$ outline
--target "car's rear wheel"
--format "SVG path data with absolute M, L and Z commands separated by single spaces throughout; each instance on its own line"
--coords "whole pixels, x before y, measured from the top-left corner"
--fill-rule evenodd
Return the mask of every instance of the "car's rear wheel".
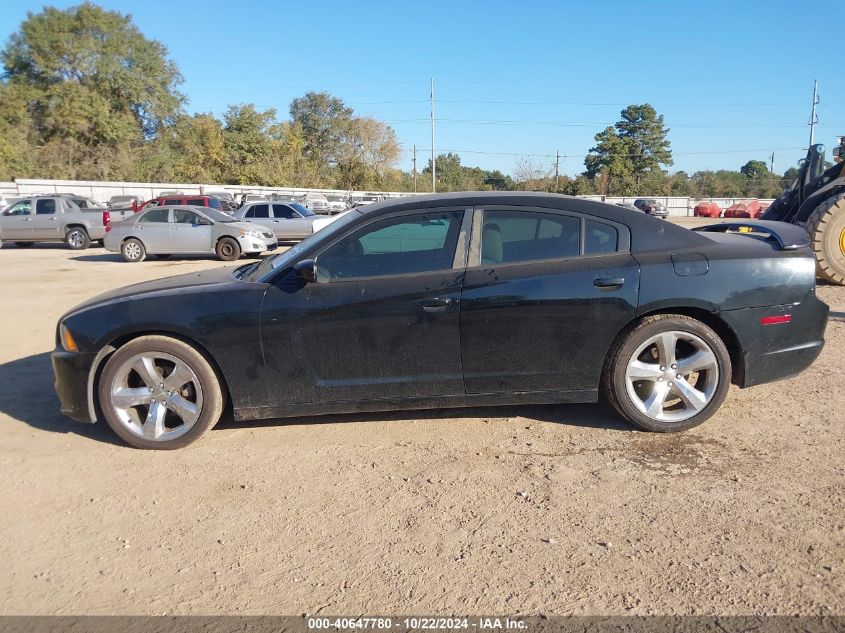
M 195 441 L 219 420 L 224 402 L 219 379 L 208 361 L 194 348 L 179 340 L 162 336 L 146 336 L 133 340 L 117 350 L 109 359 L 101 375 L 98 390 L 100 408 L 108 424 L 120 438 L 135 447 L 149 449 L 173 449 L 183 447 Z
M 647 317 L 617 340 L 606 362 L 603 379 L 606 394 L 612 405 L 622 416 L 643 429 L 660 432 L 678 432 L 697 426 L 713 415 L 723 402 L 729 387 L 732 373 L 730 357 L 722 339 L 706 324 L 687 316 L 667 314 Z
M 88 248 L 91 242 L 90 238 L 86 230 L 81 227 L 72 227 L 67 232 L 65 236 L 65 244 L 72 250 L 83 250 Z
M 228 237 L 223 237 L 218 242 L 216 248 L 216 253 L 219 259 L 226 261 L 234 261 L 240 258 L 241 254 L 241 249 L 239 243 L 234 238 Z
M 142 242 L 135 238 L 126 239 L 121 246 L 121 253 L 125 261 L 130 262 L 140 262 L 144 260 L 146 256 L 146 251 Z

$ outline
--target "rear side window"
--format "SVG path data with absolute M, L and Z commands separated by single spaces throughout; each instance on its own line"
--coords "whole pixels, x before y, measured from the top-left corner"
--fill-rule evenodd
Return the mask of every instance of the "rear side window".
M 163 201 L 162 205 L 178 205 L 182 203 L 182 198 L 168 198 Z
M 579 256 L 580 251 L 580 221 L 578 217 L 538 212 L 485 211 L 482 231 L 481 264 L 486 265 Z
M 595 254 L 612 253 L 618 251 L 618 232 L 616 228 L 596 221 L 586 220 L 585 227 L 584 253 L 587 255 Z
M 192 199 L 187 199 L 186 204 L 190 206 L 206 206 L 204 198 L 196 198 Z
M 156 209 L 146 212 L 139 220 L 139 222 L 146 223 L 167 223 L 169 220 L 169 209 L 162 208 L 160 209 Z
M 38 199 L 36 205 L 36 214 L 38 215 L 55 214 L 56 210 L 56 201 L 53 199 Z
M 249 217 L 260 218 L 269 218 L 269 204 L 259 204 L 252 207 Z

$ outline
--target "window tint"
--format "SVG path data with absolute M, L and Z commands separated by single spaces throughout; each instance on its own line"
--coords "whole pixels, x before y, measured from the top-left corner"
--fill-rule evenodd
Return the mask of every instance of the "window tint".
M 173 209 L 173 219 L 174 223 L 185 224 L 199 224 L 201 220 L 200 216 L 192 211 L 184 209 Z
M 577 217 L 536 212 L 485 211 L 482 233 L 481 264 L 485 265 L 578 256 L 580 252 L 580 221 Z
M 211 208 L 220 209 L 221 207 L 221 202 L 218 198 L 214 197 L 210 197 L 209 199 L 208 197 L 208 204 L 207 206 Z
M 148 223 L 156 222 L 157 223 L 167 223 L 169 220 L 169 209 L 163 208 L 156 209 L 146 212 L 139 220 L 139 222 Z
M 56 210 L 56 203 L 54 199 L 39 199 L 36 203 L 36 214 L 55 214 Z
M 257 204 L 252 207 L 249 217 L 260 218 L 269 218 L 269 204 Z
M 6 213 L 8 215 L 29 215 L 31 212 L 31 200 L 22 200 L 17 203 L 10 208 Z
M 273 206 L 274 216 L 277 218 L 283 218 L 287 219 L 298 218 L 299 216 L 293 209 L 285 205 L 274 204 Z
M 206 206 L 204 198 L 195 198 L 191 199 L 187 199 L 185 204 L 193 206 Z
M 244 214 L 244 218 L 250 218 L 254 217 L 254 210 L 253 208 L 249 208 Z
M 618 244 L 618 232 L 616 228 L 599 222 L 589 220 L 586 221 L 585 236 L 585 254 L 596 254 L 617 252 Z
M 168 198 L 163 201 L 162 205 L 177 205 L 182 203 L 182 198 Z
M 425 272 L 451 269 L 463 215 L 462 211 L 443 213 L 432 213 L 392 218 L 376 222 L 347 236 L 321 254 L 318 259 L 318 278 L 322 280 Z

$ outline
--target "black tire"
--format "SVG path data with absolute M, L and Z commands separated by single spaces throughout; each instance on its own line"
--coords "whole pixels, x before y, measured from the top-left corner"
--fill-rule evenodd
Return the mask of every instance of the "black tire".
M 98 402 L 104 418 L 113 431 L 123 440 L 136 448 L 160 450 L 169 450 L 181 448 L 193 443 L 218 422 L 224 407 L 224 398 L 220 380 L 213 368 L 206 358 L 193 347 L 182 341 L 164 336 L 143 336 L 129 342 L 114 352 L 105 365 L 98 384 Z M 177 358 L 195 373 L 201 385 L 203 396 L 203 401 L 198 420 L 186 433 L 172 440 L 150 440 L 133 433 L 120 419 L 111 402 L 110 386 L 124 362 L 139 353 L 164 353 Z
M 90 246 L 91 242 L 90 238 L 86 230 L 82 227 L 72 227 L 67 230 L 65 237 L 65 244 L 72 250 L 85 250 Z
M 732 370 L 730 357 L 724 342 L 709 326 L 691 317 L 674 314 L 662 314 L 643 318 L 636 325 L 619 336 L 614 343 L 606 360 L 602 376 L 602 383 L 605 396 L 618 413 L 633 424 L 645 430 L 657 432 L 680 432 L 700 425 L 714 414 L 724 401 L 731 382 Z M 698 413 L 682 421 L 667 421 L 654 418 L 641 411 L 634 403 L 627 389 L 626 371 L 634 353 L 653 336 L 674 331 L 691 334 L 707 344 L 715 356 L 718 369 L 718 377 L 711 398 Z
M 130 238 L 121 243 L 121 253 L 125 261 L 133 263 L 142 262 L 146 257 L 146 251 L 142 242 L 135 238 Z
M 815 254 L 817 276 L 831 283 L 838 285 L 845 285 L 845 194 L 840 194 L 827 200 L 817 207 L 808 219 L 805 227 L 811 239 L 811 247 Z
M 29 248 L 33 246 L 35 242 L 14 242 L 17 247 L 22 248 Z
M 234 261 L 240 258 L 241 254 L 241 248 L 237 240 L 231 237 L 223 237 L 218 242 L 216 248 L 217 257 L 223 261 Z

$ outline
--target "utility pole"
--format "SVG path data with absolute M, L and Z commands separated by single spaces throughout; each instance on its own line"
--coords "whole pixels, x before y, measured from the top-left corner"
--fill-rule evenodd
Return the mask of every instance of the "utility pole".
M 818 94 L 818 81 L 814 80 L 812 107 L 810 119 L 808 124 L 810 127 L 810 146 L 814 145 L 814 137 L 815 127 L 818 122 L 818 118 L 816 112 L 816 107 L 820 102 Z
M 771 164 L 770 171 L 773 175 L 774 173 L 774 166 L 775 154 L 776 153 L 772 152 L 771 157 Z
M 431 82 L 430 98 L 431 110 L 431 151 L 432 173 L 432 193 L 436 192 L 436 165 L 435 142 L 435 112 L 434 89 L 434 81 L 432 77 Z
M 416 146 L 414 143 L 413 148 L 413 190 L 416 194 L 417 190 L 417 181 L 416 158 Z
M 559 193 L 559 161 L 560 157 L 559 150 L 560 149 L 556 150 L 555 174 L 555 193 Z

